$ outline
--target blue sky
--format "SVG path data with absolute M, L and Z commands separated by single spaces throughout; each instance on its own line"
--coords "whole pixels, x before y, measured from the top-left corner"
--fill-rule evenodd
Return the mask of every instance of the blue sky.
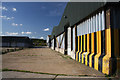
M 2 17 L 2 33 L 0 34 L 7 36 L 5 35 L 12 36 L 27 36 L 31 38 L 42 38 L 46 39 L 47 35 L 51 34 L 53 27 L 59 24 L 60 21 L 65 8 L 67 3 L 65 2 L 3 2 L 2 5 L 2 16 L 0 16 L 1 19 Z

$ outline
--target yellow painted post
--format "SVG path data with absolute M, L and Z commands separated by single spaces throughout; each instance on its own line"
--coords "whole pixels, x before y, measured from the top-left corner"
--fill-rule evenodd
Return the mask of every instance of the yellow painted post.
M 95 60 L 94 66 L 96 67 L 94 67 L 97 71 L 98 69 L 98 64 L 99 58 L 101 54 L 101 31 L 97 31 L 97 55 L 96 53 L 94 60 L 95 58 L 94 62 Z
M 105 36 L 105 50 L 106 48 L 105 53 L 106 54 L 103 58 L 102 72 L 105 74 L 110 74 L 112 70 L 111 67 L 112 66 L 110 58 L 111 58 L 111 32 L 110 19 L 110 9 L 106 11 L 106 23 Z
M 105 37 L 106 41 L 105 39 L 105 44 L 106 52 L 105 50 L 106 55 L 103 57 L 103 61 L 102 72 L 106 74 L 109 74 L 110 72 L 110 66 L 112 65 L 110 65 L 111 51 L 111 29 L 109 28 L 110 29 L 106 29 L 105 32 Z
M 88 57 L 87 57 L 89 53 L 89 34 L 87 34 L 87 54 L 85 56 L 85 65 L 89 64 L 88 63 Z
M 82 38 L 82 34 L 81 37 L 81 45 L 80 45 L 81 47 L 81 51 L 79 53 L 79 62 L 81 62 L 81 61 L 80 58 L 81 60 L 80 56 L 82 52 L 82 43 L 83 45 L 82 41 L 83 43 Z
M 94 33 L 91 33 L 91 53 L 89 57 L 89 66 L 92 67 L 92 57 L 94 54 Z
M 78 60 L 79 48 L 80 44 L 79 46 L 80 41 L 80 39 L 79 41 L 80 36 L 78 36 L 78 51 L 76 53 L 76 61 L 78 61 Z
M 85 43 L 86 39 L 86 36 L 84 34 L 84 39 L 83 43 L 84 41 L 83 45 L 84 49 L 83 47 L 84 50 L 82 54 L 82 63 L 84 63 L 84 54 L 86 50 L 86 41 Z

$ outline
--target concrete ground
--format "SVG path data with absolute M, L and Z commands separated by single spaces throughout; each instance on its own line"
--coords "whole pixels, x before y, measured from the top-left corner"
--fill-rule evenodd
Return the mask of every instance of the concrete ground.
M 2 69 L 7 70 L 9 70 L 7 71 L 3 71 L 3 78 L 12 78 L 10 77 L 17 78 L 32 78 L 30 77 L 35 78 L 53 78 L 57 75 L 58 79 L 60 77 L 64 78 L 63 77 L 63 75 L 72 75 L 67 77 L 71 77 L 75 76 L 78 77 L 79 74 L 79 77 L 102 77 L 106 76 L 102 73 L 94 69 L 84 65 L 71 59 L 67 56 L 65 56 L 62 54 L 45 47 L 40 47 L 42 48 L 32 48 L 19 51 L 9 53 L 2 55 Z M 20 70 L 24 72 L 16 72 L 15 73 L 15 69 L 17 71 L 17 70 L 21 71 Z M 34 73 L 25 73 L 26 71 L 32 72 Z M 34 74 L 38 72 L 40 74 Z M 9 71 L 10 70 L 14 70 L 13 71 Z M 67 76 L 64 76 L 65 77 Z
M 31 73 L 19 72 L 10 71 L 6 71 L 4 72 L 3 73 L 3 79 L 1 80 L 120 80 L 117 78 L 112 78 L 114 77 L 109 78 L 105 77 L 94 77 L 90 76 L 92 77 L 89 76 L 85 76 L 87 77 L 83 76 L 85 77 L 75 76 L 62 76 L 56 75 L 58 76 L 54 75 L 40 74 Z

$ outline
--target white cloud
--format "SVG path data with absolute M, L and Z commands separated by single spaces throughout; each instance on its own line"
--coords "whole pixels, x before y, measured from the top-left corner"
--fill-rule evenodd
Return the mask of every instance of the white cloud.
M 11 32 L 13 33 L 6 32 L 6 35 L 18 35 L 18 32 Z
M 12 23 L 12 26 L 18 26 L 18 24 L 14 23 Z
M 21 32 L 21 34 L 24 34 L 24 32 Z
M 45 28 L 47 29 L 44 29 L 44 31 L 49 31 L 49 28 Z
M 16 8 L 12 8 L 13 11 L 16 11 Z
M 6 7 L 2 7 L 2 11 L 3 10 L 7 11 L 8 9 Z
M 0 18 L 6 18 L 8 16 L 0 16 Z
M 14 17 L 8 17 L 5 19 L 10 20 L 14 19 Z
M 44 37 L 40 37 L 40 39 L 44 39 Z
M 15 26 L 15 23 L 12 23 L 12 26 Z
M 5 19 L 9 20 L 12 19 L 8 17 Z
M 18 26 L 18 24 L 15 24 L 15 26 Z
M 32 34 L 32 32 L 26 32 L 26 34 Z
M 21 32 L 21 34 L 32 34 L 32 32 Z
M 19 24 L 13 23 L 10 25 L 18 27 L 16 26 L 22 26 L 24 24 Z
M 23 26 L 23 24 L 20 24 L 20 26 Z
M 0 16 L 0 18 L 8 20 L 10 20 L 14 19 L 14 17 L 10 17 L 4 16 Z

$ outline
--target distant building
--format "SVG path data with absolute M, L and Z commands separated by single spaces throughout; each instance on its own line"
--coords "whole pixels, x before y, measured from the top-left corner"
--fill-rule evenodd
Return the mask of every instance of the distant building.
M 51 40 L 50 39 L 51 35 L 49 35 L 48 34 L 47 39 L 46 43 L 47 41 L 47 46 L 50 47 L 51 47 Z
M 32 47 L 32 43 L 33 44 L 31 40 L 30 38 L 29 40 L 29 37 L 15 36 L 0 36 L 2 39 L 2 47 Z M 1 43 L 1 42 L 0 41 L 0 43 Z

